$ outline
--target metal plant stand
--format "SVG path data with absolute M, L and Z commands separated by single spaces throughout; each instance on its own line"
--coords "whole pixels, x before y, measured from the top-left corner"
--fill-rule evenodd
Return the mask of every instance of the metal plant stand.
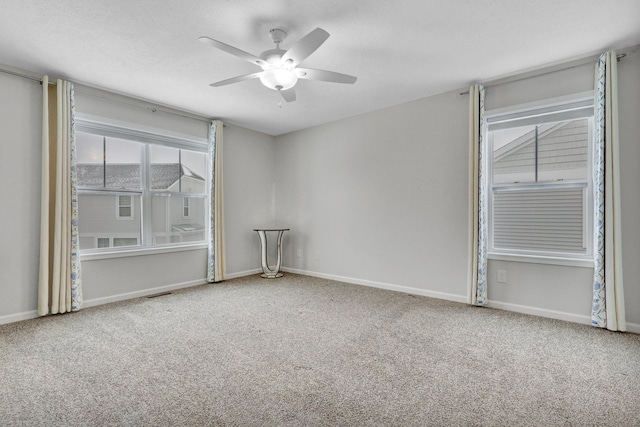
M 279 272 L 281 266 L 282 250 L 282 239 L 285 231 L 289 231 L 289 228 L 279 229 L 253 229 L 258 233 L 261 244 L 261 262 L 263 273 L 260 277 L 271 279 L 281 277 L 284 275 Z M 266 232 L 278 232 L 277 239 L 277 259 L 275 267 L 272 270 L 269 266 L 267 259 L 267 239 Z

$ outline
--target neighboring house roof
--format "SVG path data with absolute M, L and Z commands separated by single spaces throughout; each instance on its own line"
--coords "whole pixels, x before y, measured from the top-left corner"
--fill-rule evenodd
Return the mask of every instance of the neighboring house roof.
M 556 123 L 539 125 L 538 130 L 539 145 L 538 150 L 538 162 L 540 170 L 562 170 L 580 168 L 585 166 L 588 159 L 588 124 L 587 119 Z M 522 171 L 524 167 L 531 167 L 534 163 L 535 155 L 535 131 L 532 130 L 494 151 L 494 173 L 498 174 Z
M 154 190 L 167 189 L 173 184 L 179 180 L 180 175 L 180 165 L 177 163 L 173 164 L 151 164 L 151 189 Z
M 106 171 L 102 164 L 77 164 L 78 185 L 82 187 L 102 187 L 118 189 L 137 189 L 141 188 L 141 171 L 140 164 L 106 164 Z M 204 178 L 194 172 L 186 166 L 175 163 L 157 163 L 150 166 L 151 178 L 151 190 L 166 190 L 177 182 L 182 176 L 186 176 L 198 181 L 205 182 Z

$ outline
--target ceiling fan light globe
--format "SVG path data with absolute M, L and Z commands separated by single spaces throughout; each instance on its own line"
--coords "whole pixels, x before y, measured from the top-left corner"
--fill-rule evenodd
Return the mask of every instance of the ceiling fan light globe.
M 297 82 L 298 78 L 294 72 L 283 68 L 276 68 L 263 71 L 259 77 L 263 85 L 273 90 L 286 90 L 292 88 Z

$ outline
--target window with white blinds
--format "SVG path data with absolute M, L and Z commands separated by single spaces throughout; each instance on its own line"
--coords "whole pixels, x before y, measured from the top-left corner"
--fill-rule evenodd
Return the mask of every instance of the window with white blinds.
M 593 100 L 585 99 L 563 104 L 489 117 L 487 130 L 489 184 L 489 253 L 586 259 L 591 256 L 592 205 L 591 162 L 593 118 Z
M 495 249 L 525 251 L 539 251 L 578 254 L 584 254 L 587 247 L 587 224 L 585 214 L 586 185 L 566 188 L 561 187 L 524 190 L 508 190 L 496 191 L 493 196 L 493 245 Z

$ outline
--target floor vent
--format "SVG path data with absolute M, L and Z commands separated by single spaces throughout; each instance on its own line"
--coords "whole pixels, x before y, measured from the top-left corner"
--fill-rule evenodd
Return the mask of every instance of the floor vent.
M 152 295 L 147 296 L 148 299 L 164 296 L 173 294 L 171 293 L 173 292 L 162 292 L 164 293 L 160 293 Z

